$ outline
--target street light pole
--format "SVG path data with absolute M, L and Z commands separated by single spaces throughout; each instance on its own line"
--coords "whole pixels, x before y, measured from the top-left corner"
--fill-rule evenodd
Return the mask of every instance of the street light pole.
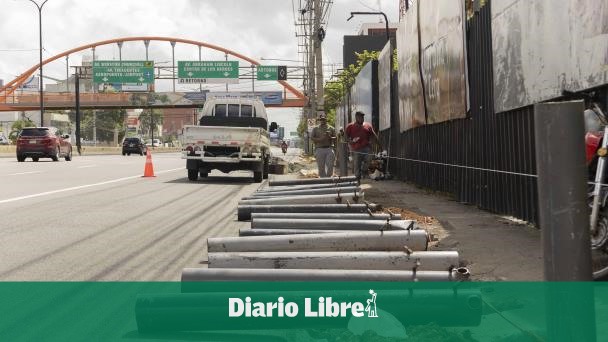
M 39 70 L 40 76 L 39 83 L 40 91 L 39 89 L 40 97 L 40 126 L 43 126 L 44 107 L 43 90 L 43 75 L 42 52 L 42 14 L 41 16 L 43 5 L 49 0 L 44 0 L 41 5 L 33 0 L 28 0 L 31 2 L 37 7 L 39 14 L 39 66 L 40 72 Z

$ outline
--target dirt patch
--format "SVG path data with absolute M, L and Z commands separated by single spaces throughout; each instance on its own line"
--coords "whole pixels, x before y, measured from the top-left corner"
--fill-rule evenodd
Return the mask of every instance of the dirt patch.
M 439 224 L 438 220 L 431 216 L 425 216 L 403 208 L 393 207 L 383 208 L 383 212 L 388 213 L 396 214 L 400 214 L 402 219 L 407 220 L 416 220 L 419 224 L 430 225 L 434 225 Z

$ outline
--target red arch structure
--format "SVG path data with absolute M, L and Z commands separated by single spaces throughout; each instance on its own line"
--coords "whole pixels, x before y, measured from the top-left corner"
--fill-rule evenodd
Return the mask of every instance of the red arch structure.
M 148 37 L 144 36 L 128 37 L 106 40 L 93 43 L 77 47 L 43 60 L 42 65 L 45 65 L 58 59 L 80 51 L 121 42 L 142 41 L 160 41 L 180 43 L 198 46 L 220 51 L 226 54 L 231 55 L 255 65 L 260 65 L 259 62 L 234 51 L 215 45 L 204 42 L 179 38 L 152 36 Z M 35 65 L 4 86 L 0 88 L 0 110 L 6 110 L 11 106 L 6 103 L 8 97 L 18 88 L 31 76 L 39 69 L 40 64 Z M 284 81 L 278 81 L 281 85 L 295 97 L 295 99 L 286 99 L 288 104 L 284 107 L 302 107 L 306 101 L 306 96 L 300 91 L 291 85 Z M 24 110 L 20 106 L 18 110 Z

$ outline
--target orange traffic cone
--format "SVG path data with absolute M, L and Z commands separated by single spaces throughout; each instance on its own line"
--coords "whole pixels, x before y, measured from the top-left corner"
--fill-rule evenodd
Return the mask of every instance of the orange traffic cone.
M 151 155 L 150 151 L 148 148 L 146 155 L 146 161 L 145 165 L 144 174 L 142 177 L 155 177 L 154 172 L 154 170 Z

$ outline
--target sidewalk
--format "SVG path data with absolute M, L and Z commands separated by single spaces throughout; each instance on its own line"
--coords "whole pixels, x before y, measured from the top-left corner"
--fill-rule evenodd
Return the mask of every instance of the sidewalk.
M 461 265 L 468 267 L 472 275 L 472 280 L 481 281 L 535 281 L 542 280 L 542 268 L 541 233 L 534 227 L 478 209 L 473 206 L 459 203 L 448 197 L 423 190 L 413 185 L 398 181 L 382 181 L 364 180 L 362 186 L 367 201 L 382 204 L 384 208 L 397 207 L 415 213 L 414 218 L 418 218 L 422 227 L 439 239 L 431 244 L 431 250 L 456 250 L 460 253 Z M 437 220 L 425 219 L 427 215 Z

